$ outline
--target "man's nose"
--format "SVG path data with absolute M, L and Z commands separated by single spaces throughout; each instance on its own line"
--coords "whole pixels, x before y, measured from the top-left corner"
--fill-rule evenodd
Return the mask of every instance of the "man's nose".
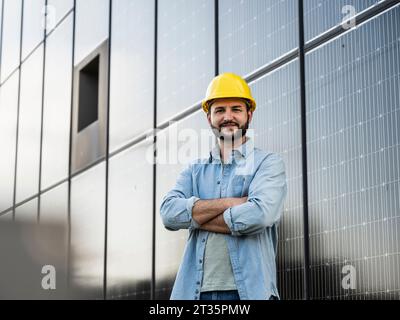
M 224 121 L 228 121 L 233 119 L 233 113 L 228 109 L 227 109 L 224 114 Z

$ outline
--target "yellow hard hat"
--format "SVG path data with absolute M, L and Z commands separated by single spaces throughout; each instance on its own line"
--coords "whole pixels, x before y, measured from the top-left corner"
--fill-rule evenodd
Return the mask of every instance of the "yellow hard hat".
M 215 77 L 208 86 L 205 99 L 202 102 L 202 108 L 207 114 L 211 103 L 214 99 L 225 98 L 239 98 L 246 99 L 250 106 L 251 111 L 254 111 L 256 107 L 256 102 L 252 96 L 251 91 L 246 81 L 239 76 L 235 74 L 231 73 L 224 73 Z

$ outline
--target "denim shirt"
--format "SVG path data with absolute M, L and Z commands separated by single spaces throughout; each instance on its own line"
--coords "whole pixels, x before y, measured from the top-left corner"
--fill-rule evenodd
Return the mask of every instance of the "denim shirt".
M 226 164 L 221 163 L 220 152 L 218 145 L 210 152 L 209 158 L 193 161 L 181 172 L 173 189 L 168 192 L 163 199 L 160 208 L 160 213 L 164 226 L 169 230 L 189 229 L 189 233 L 182 260 L 174 284 L 170 300 L 199 300 L 203 276 L 205 246 L 209 232 L 201 229 L 192 216 L 192 209 L 195 202 L 199 200 L 233 197 L 248 197 L 247 202 L 227 209 L 223 213 L 224 220 L 232 233 L 225 235 L 235 281 L 239 295 L 241 300 L 268 300 L 272 294 L 279 298 L 276 281 L 276 259 L 278 236 L 278 226 L 287 190 L 284 161 L 278 154 L 267 152 L 254 147 L 252 139 L 233 150 Z

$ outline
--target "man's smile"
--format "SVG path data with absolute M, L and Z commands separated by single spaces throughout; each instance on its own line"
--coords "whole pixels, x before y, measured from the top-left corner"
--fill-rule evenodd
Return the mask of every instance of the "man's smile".
M 238 125 L 234 124 L 225 124 L 221 125 L 221 127 L 238 127 Z

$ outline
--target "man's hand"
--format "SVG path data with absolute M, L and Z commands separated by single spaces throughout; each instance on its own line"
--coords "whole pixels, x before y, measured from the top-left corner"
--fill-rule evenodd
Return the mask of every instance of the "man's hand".
M 216 233 L 231 234 L 231 231 L 224 221 L 223 214 L 220 214 L 220 215 L 200 226 L 200 229 Z
M 203 227 L 200 228 L 208 230 L 204 228 L 214 228 L 208 231 L 219 232 L 223 229 L 225 231 L 220 233 L 230 233 L 228 226 L 225 223 L 223 219 L 222 214 L 225 210 L 231 207 L 243 204 L 247 201 L 247 197 L 241 197 L 235 198 L 226 198 L 207 200 L 198 200 L 193 207 L 192 212 L 192 218 Z M 214 230 L 221 230 L 219 231 L 212 231 Z M 214 229 L 215 226 L 218 229 Z

